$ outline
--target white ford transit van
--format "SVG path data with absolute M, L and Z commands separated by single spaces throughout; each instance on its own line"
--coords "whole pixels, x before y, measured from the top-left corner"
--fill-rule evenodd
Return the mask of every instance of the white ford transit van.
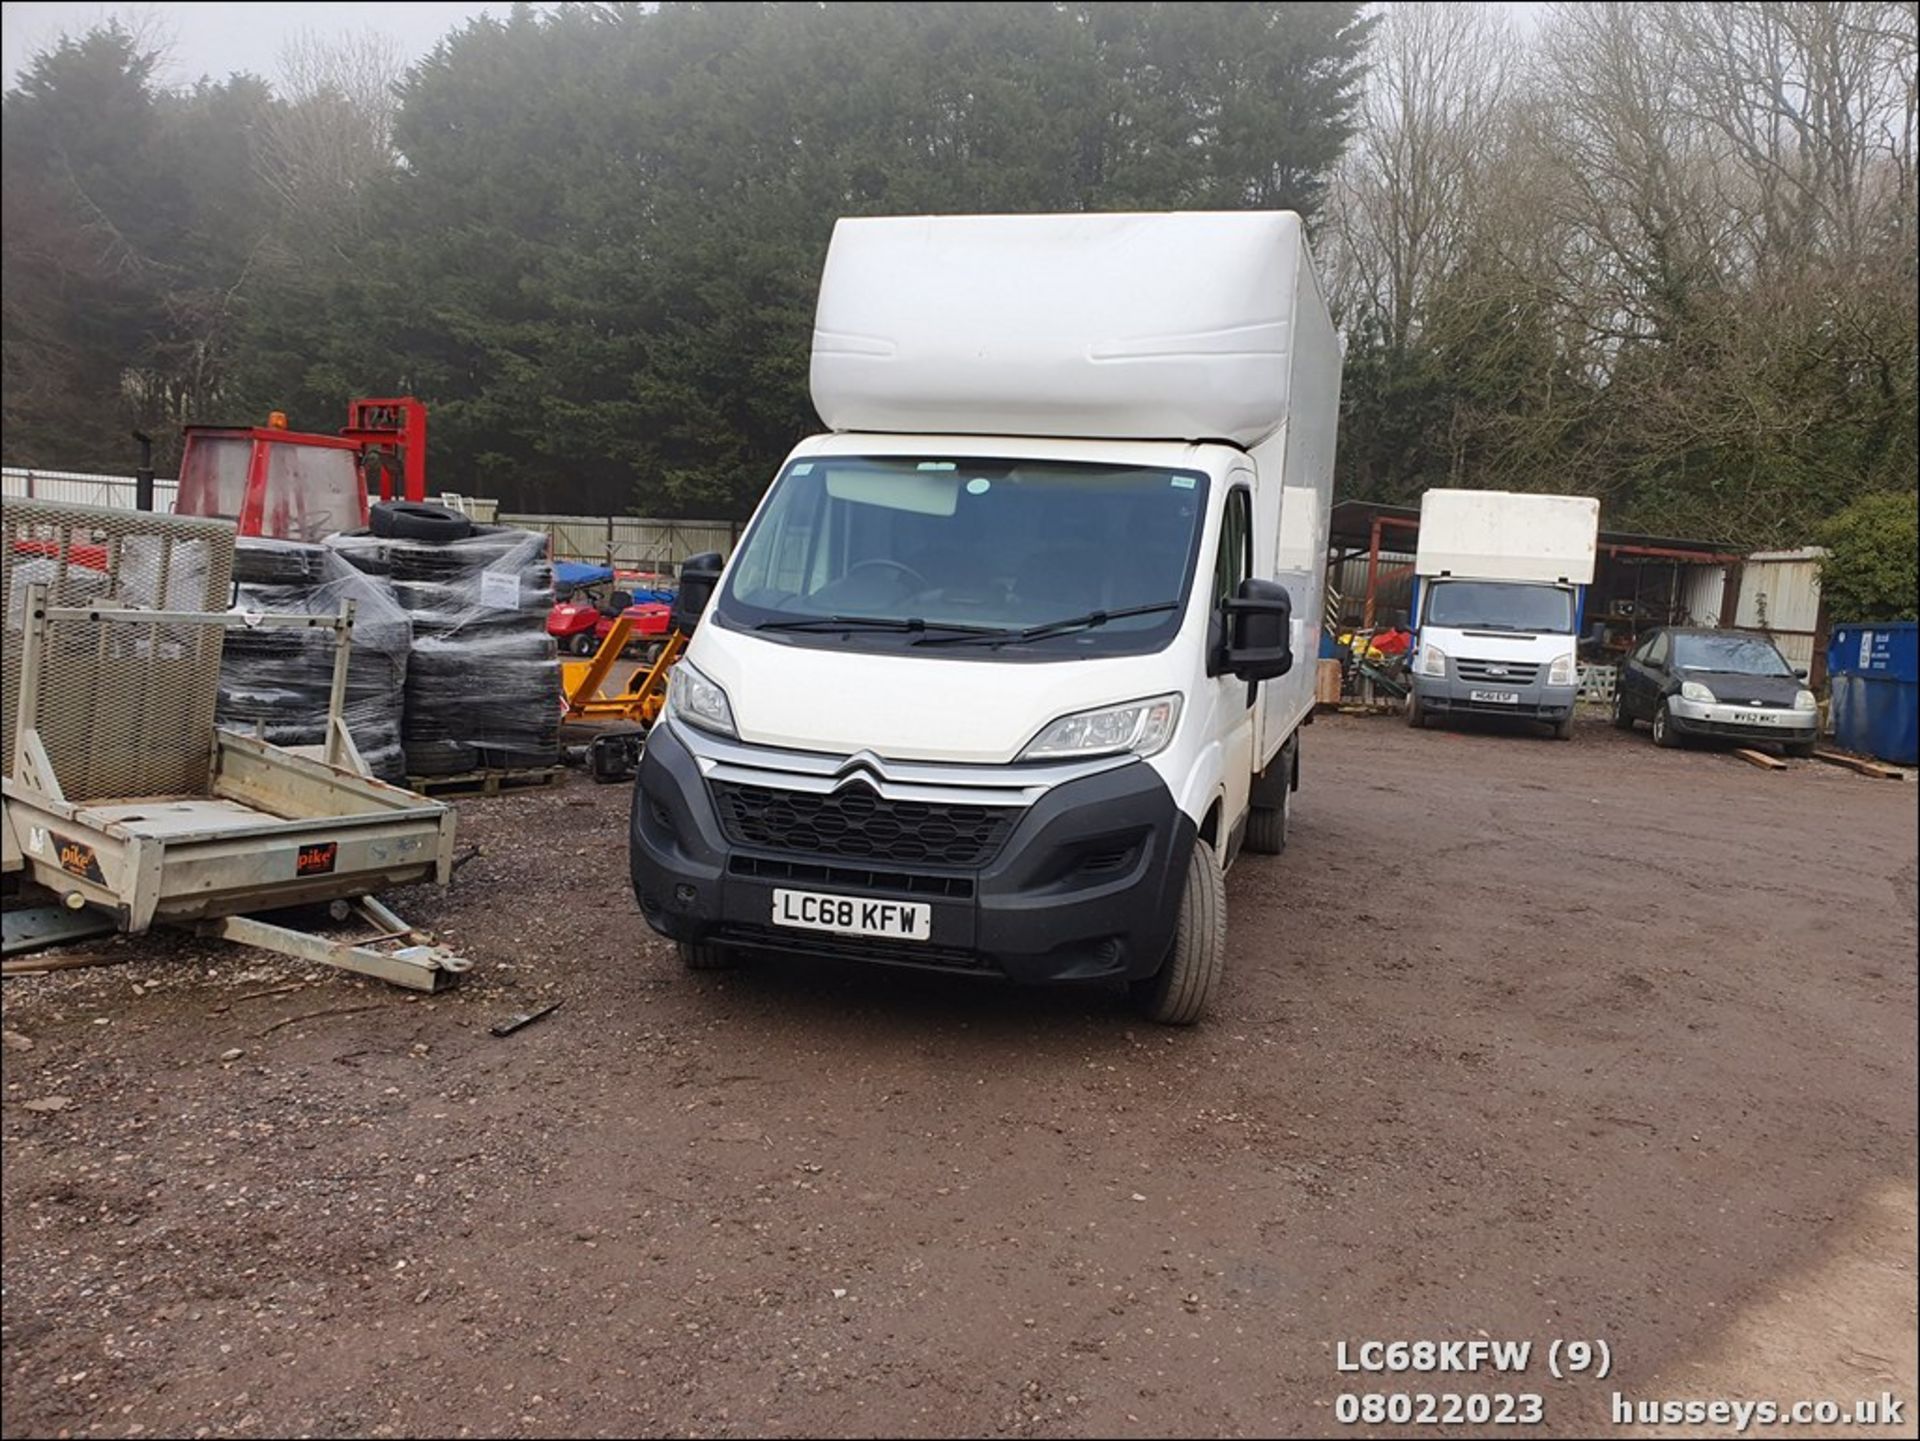
M 681 613 L 702 617 L 646 745 L 632 804 L 630 871 L 642 913 L 696 969 L 725 964 L 740 950 L 824 954 L 1031 982 L 1127 982 L 1147 1015 L 1172 1024 L 1196 1021 L 1219 984 L 1227 947 L 1223 872 L 1239 853 L 1282 850 L 1319 634 L 1342 355 L 1294 213 L 1214 213 L 842 219 L 825 260 L 813 341 L 811 394 L 831 433 L 802 441 L 781 468 L 723 573 L 716 555 L 687 563 Z

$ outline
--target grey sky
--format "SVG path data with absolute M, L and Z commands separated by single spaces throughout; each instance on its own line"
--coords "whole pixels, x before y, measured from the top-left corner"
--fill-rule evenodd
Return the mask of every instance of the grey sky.
M 210 0 L 187 4 L 64 3 L 60 0 L 6 0 L 0 7 L 3 22 L 5 84 L 10 87 L 32 54 L 67 33 L 82 31 L 97 22 L 117 16 L 132 27 L 167 42 L 168 64 L 164 79 L 185 84 L 206 73 L 218 77 L 244 69 L 271 79 L 277 72 L 280 49 L 289 38 L 305 30 L 327 35 L 370 30 L 392 36 L 410 62 L 426 54 L 445 32 L 482 13 L 508 14 L 512 3 L 465 3 L 461 0 L 425 0 L 421 3 L 220 3 Z
M 344 3 L 175 3 L 114 4 L 93 0 L 4 0 L 0 7 L 4 23 L 4 77 L 9 88 L 30 56 L 65 33 L 82 31 L 97 22 L 114 16 L 167 42 L 168 66 L 162 78 L 175 83 L 189 83 L 203 74 L 221 77 L 235 71 L 249 71 L 271 79 L 277 74 L 280 50 L 288 39 L 304 30 L 326 35 L 369 30 L 392 36 L 409 63 L 426 54 L 441 36 L 473 16 L 488 12 L 505 15 L 512 3 L 468 3 L 464 0 L 418 0 L 414 3 L 373 0 L 348 0 Z M 1542 6 L 1522 0 L 1507 0 L 1499 5 L 1524 29 L 1530 29 Z

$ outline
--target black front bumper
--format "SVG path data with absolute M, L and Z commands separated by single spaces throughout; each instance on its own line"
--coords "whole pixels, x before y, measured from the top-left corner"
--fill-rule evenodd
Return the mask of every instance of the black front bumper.
M 1023 813 L 997 853 L 979 868 L 915 866 L 738 844 L 727 838 L 695 758 L 671 725 L 659 725 L 649 735 L 635 787 L 630 824 L 630 868 L 635 895 L 650 926 L 668 938 L 1046 982 L 1139 979 L 1156 973 L 1171 944 L 1195 830 L 1154 770 L 1140 762 L 1057 785 Z M 929 940 L 877 939 L 776 926 L 771 921 L 775 888 L 928 904 L 932 930 Z

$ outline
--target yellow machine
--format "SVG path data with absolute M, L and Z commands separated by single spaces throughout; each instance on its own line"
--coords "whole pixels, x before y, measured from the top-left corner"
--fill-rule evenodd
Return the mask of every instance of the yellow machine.
M 664 705 L 668 672 L 685 650 L 688 636 L 678 628 L 670 632 L 651 663 L 634 663 L 621 686 L 608 687 L 631 636 L 631 620 L 623 615 L 616 620 L 590 659 L 561 663 L 566 722 L 605 725 L 587 746 L 588 767 L 596 780 L 613 781 L 631 777 L 636 769 L 646 730 L 655 723 Z

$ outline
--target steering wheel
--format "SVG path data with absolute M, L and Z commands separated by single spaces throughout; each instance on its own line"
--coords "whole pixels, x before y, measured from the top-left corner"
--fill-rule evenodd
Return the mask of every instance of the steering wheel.
M 870 558 L 856 563 L 848 568 L 844 578 L 850 578 L 859 572 L 870 567 L 889 569 L 911 583 L 913 591 L 931 589 L 930 584 L 922 574 L 905 564 L 886 558 Z

